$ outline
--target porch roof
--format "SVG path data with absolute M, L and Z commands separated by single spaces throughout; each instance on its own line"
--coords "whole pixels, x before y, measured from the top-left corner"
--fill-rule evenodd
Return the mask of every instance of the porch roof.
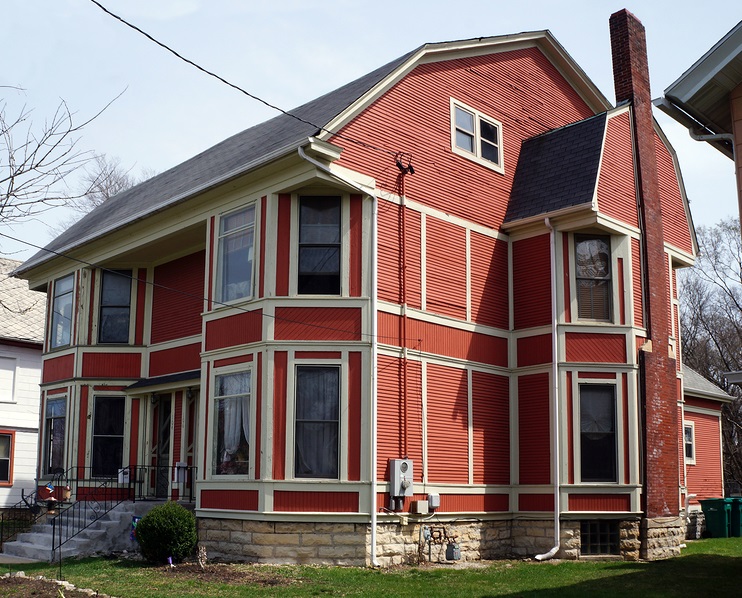
M 162 385 L 172 385 L 176 383 L 189 382 L 199 382 L 201 374 L 200 369 L 191 371 L 148 378 L 143 378 L 132 384 L 127 389 L 128 392 Z

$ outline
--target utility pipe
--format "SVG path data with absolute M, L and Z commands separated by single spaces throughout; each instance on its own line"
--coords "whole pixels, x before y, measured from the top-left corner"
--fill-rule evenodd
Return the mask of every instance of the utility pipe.
M 556 282 L 557 278 L 556 265 L 556 233 L 547 216 L 544 222 L 550 233 L 551 294 L 552 314 L 552 375 L 553 395 L 552 399 L 553 459 L 554 481 L 554 545 L 548 552 L 536 555 L 535 559 L 539 561 L 548 560 L 554 557 L 560 548 L 560 455 L 559 444 L 560 440 L 559 429 L 559 384 L 557 324 L 557 293 Z
M 371 334 L 371 415 L 372 432 L 371 441 L 371 498 L 371 560 L 374 567 L 380 567 L 376 557 L 377 537 L 377 510 L 376 506 L 377 486 L 377 407 L 378 399 L 377 386 L 378 364 L 378 319 L 377 315 L 378 301 L 378 201 L 376 194 L 371 193 L 353 181 L 339 175 L 323 164 L 307 155 L 300 145 L 297 152 L 301 158 L 345 184 L 357 190 L 363 195 L 372 199 L 371 258 L 371 296 L 370 300 Z

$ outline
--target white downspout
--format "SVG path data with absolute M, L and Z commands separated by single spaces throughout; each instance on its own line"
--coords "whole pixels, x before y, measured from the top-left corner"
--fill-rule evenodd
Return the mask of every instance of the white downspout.
M 372 427 L 371 446 L 371 543 L 370 549 L 372 566 L 377 567 L 381 566 L 376 558 L 377 538 L 377 510 L 376 506 L 377 486 L 377 386 L 378 356 L 378 319 L 377 315 L 378 303 L 378 249 L 377 245 L 378 207 L 378 199 L 376 195 L 363 188 L 355 182 L 345 178 L 333 172 L 325 165 L 307 155 L 301 146 L 297 148 L 299 157 L 344 183 L 356 189 L 364 195 L 370 197 L 372 202 L 371 255 L 371 303 L 370 307 L 371 329 L 371 420 Z
M 552 427 L 553 443 L 554 497 L 554 547 L 546 553 L 536 555 L 535 559 L 539 561 L 548 560 L 554 557 L 560 548 L 560 458 L 559 411 L 559 371 L 558 367 L 557 310 L 556 233 L 547 216 L 544 222 L 550 232 L 551 291 L 552 317 L 552 380 L 553 388 L 552 407 L 553 423 Z

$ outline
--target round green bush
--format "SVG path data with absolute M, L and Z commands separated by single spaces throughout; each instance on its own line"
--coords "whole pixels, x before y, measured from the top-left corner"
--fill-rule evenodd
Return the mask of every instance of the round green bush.
M 196 523 L 194 514 L 175 502 L 168 502 L 151 509 L 138 523 L 136 529 L 136 534 L 143 556 L 149 561 L 155 563 L 166 563 L 170 556 L 175 562 L 193 554 L 197 543 Z

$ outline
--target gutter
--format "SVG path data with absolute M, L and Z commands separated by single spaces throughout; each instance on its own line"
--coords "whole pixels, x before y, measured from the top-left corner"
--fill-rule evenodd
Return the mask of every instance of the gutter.
M 548 552 L 536 555 L 534 558 L 539 561 L 548 560 L 554 557 L 560 549 L 560 468 L 559 445 L 560 440 L 559 431 L 559 374 L 557 354 L 558 347 L 557 328 L 558 323 L 557 319 L 556 258 L 556 234 L 548 216 L 543 221 L 550 232 L 551 291 L 552 313 L 552 383 L 553 387 L 552 406 L 553 419 L 552 423 L 553 445 L 554 497 L 554 545 Z
M 301 158 L 343 183 L 357 190 L 363 195 L 372 198 L 371 257 L 371 285 L 372 289 L 370 310 L 371 326 L 371 422 L 372 426 L 371 447 L 371 489 L 370 493 L 371 519 L 371 562 L 374 567 L 381 567 L 376 557 L 377 541 L 377 510 L 376 506 L 377 486 L 377 404 L 378 400 L 377 385 L 378 361 L 378 320 L 377 316 L 378 304 L 378 237 L 377 233 L 378 223 L 378 199 L 375 193 L 369 191 L 352 181 L 332 172 L 330 168 L 306 154 L 302 146 L 298 146 L 298 153 Z

